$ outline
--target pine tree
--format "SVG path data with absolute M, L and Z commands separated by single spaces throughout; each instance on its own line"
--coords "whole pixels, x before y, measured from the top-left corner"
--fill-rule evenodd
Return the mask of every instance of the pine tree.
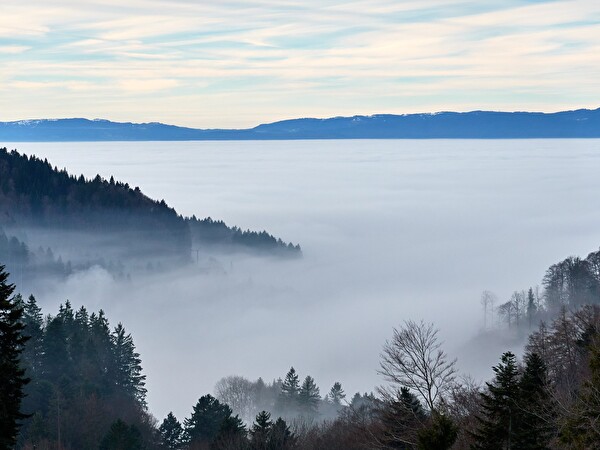
M 163 421 L 159 428 L 159 432 L 161 436 L 162 442 L 165 447 L 172 450 L 177 450 L 181 448 L 183 436 L 183 428 L 180 422 L 175 417 L 171 411 Z
M 319 389 L 314 380 L 311 376 L 307 376 L 303 382 L 298 394 L 298 401 L 302 415 L 306 418 L 313 418 L 317 414 L 319 403 L 321 399 Z
M 24 345 L 28 339 L 24 334 L 25 325 L 23 323 L 23 309 L 19 307 L 11 296 L 14 291 L 14 285 L 8 283 L 8 274 L 4 271 L 4 266 L 0 266 L 0 450 L 11 449 L 15 446 L 19 425 L 19 420 L 24 419 L 25 415 L 21 413 L 21 403 L 24 396 L 23 388 L 29 381 L 25 376 L 25 370 L 21 368 L 21 355 Z
M 495 377 L 493 383 L 486 383 L 489 392 L 481 394 L 483 416 L 477 418 L 479 425 L 477 430 L 474 434 L 475 444 L 471 447 L 475 450 L 497 450 L 510 449 L 515 438 L 516 420 L 518 411 L 517 401 L 519 392 L 518 375 L 515 355 L 509 351 L 502 355 L 500 365 L 493 367 Z

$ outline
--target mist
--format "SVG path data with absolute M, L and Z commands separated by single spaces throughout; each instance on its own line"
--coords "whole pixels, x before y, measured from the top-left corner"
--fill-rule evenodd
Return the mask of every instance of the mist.
M 118 281 L 100 266 L 70 275 L 66 281 L 31 287 L 47 314 L 68 298 L 74 306 L 105 310 L 112 326 L 121 321 L 134 338 L 147 378 L 149 410 L 161 420 L 170 410 L 179 418 L 187 417 L 199 396 L 213 392 L 216 381 L 228 374 L 270 380 L 283 376 L 292 365 L 301 376 L 313 375 L 323 394 L 338 380 L 348 395 L 372 390 L 383 381 L 377 374 L 380 350 L 394 327 L 409 319 L 432 321 L 438 326 L 448 355 L 457 358 L 461 371 L 486 379 L 505 346 L 476 353 L 470 343 L 484 325 L 479 296 L 487 288 L 505 302 L 512 292 L 539 284 L 548 266 L 570 255 L 584 255 L 600 246 L 600 211 L 597 207 L 600 167 L 599 140 L 408 141 L 371 141 L 199 142 L 139 143 L 19 143 L 6 146 L 44 158 L 76 175 L 112 177 L 138 187 L 151 198 L 163 199 L 181 214 L 212 217 L 246 229 L 263 230 L 302 246 L 303 258 L 290 260 L 239 254 L 200 254 L 198 264 Z M 18 288 L 28 295 L 27 285 Z

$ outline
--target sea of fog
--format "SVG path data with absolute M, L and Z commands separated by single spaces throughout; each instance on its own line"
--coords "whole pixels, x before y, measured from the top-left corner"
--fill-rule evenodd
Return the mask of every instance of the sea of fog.
M 301 375 L 312 374 L 323 391 L 339 380 L 348 394 L 373 390 L 382 381 L 377 373 L 380 348 L 402 321 L 423 319 L 437 323 L 447 352 L 457 359 L 462 370 L 479 378 L 488 377 L 502 350 L 519 346 L 510 340 L 483 350 L 476 337 L 484 324 L 479 295 L 487 288 L 506 301 L 512 292 L 539 284 L 548 266 L 570 255 L 586 255 L 600 246 L 600 140 L 362 140 L 352 141 L 28 143 L 12 144 L 8 147 L 49 159 L 51 163 L 72 173 L 115 178 L 141 188 L 150 197 L 164 200 L 183 214 L 222 219 L 231 225 L 268 232 L 302 246 L 304 257 L 297 261 L 229 256 L 218 259 L 219 269 L 203 275 L 196 266 L 164 276 L 117 283 L 99 268 L 78 275 L 38 296 L 46 313 L 54 312 L 65 299 L 93 310 L 104 308 L 113 326 L 120 320 L 133 335 L 147 375 L 149 409 L 161 420 L 171 409 L 182 420 L 202 394 L 211 392 L 220 377 L 236 374 L 255 379 L 260 376 L 268 381 L 281 376 L 293 365 Z

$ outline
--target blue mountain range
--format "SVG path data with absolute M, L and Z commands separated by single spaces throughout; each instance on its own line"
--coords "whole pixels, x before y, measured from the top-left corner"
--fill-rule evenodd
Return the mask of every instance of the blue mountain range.
M 312 118 L 291 119 L 262 125 L 247 129 L 196 129 L 157 123 L 127 123 L 104 120 L 90 120 L 82 118 L 27 120 L 0 123 L 0 141 L 9 142 L 42 141 L 166 141 L 199 140 L 278 140 L 311 139 L 504 139 L 539 138 L 600 138 L 600 108 L 595 110 L 583 109 L 553 113 L 476 111 L 468 112 L 445 112 L 425 114 L 385 115 L 338 117 L 322 119 Z

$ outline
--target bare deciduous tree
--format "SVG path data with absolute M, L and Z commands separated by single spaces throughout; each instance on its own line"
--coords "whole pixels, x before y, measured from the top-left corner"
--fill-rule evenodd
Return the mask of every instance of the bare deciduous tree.
M 218 381 L 215 387 L 215 396 L 221 401 L 229 405 L 236 414 L 239 414 L 242 419 L 251 423 L 257 412 L 256 408 L 252 382 L 241 376 L 227 376 Z
M 438 337 L 438 331 L 433 324 L 427 324 L 422 321 L 418 323 L 411 321 L 406 321 L 400 329 L 395 328 L 392 340 L 386 342 L 382 350 L 379 374 L 394 385 L 394 391 L 398 391 L 402 387 L 406 387 L 419 395 L 428 409 L 433 412 L 453 386 L 456 372 L 455 366 L 456 360 L 449 361 L 446 354 L 441 348 L 441 343 Z

